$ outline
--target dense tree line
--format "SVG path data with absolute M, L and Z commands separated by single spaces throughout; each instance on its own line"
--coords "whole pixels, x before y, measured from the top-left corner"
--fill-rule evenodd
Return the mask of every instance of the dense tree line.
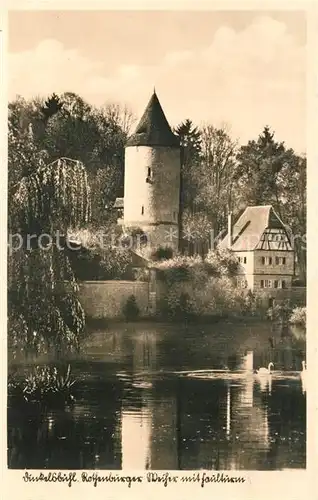
M 183 239 L 183 249 L 191 253 L 208 248 L 212 233 L 214 237 L 226 228 L 228 210 L 232 211 L 235 220 L 247 205 L 272 204 L 280 217 L 288 226 L 295 239 L 295 247 L 301 275 L 305 277 L 306 255 L 303 236 L 306 232 L 306 157 L 298 155 L 283 143 L 276 141 L 274 134 L 268 126 L 245 145 L 241 146 L 231 136 L 227 128 L 218 128 L 210 124 L 196 126 L 189 118 L 176 127 L 175 132 L 180 137 L 182 150 L 181 202 L 181 220 Z M 38 167 L 62 157 L 79 160 L 85 166 L 91 191 L 91 220 L 93 225 L 104 226 L 115 220 L 115 214 L 111 209 L 117 196 L 123 195 L 124 165 L 124 146 L 134 121 L 134 116 L 127 107 L 111 104 L 98 108 L 87 103 L 79 96 L 72 93 L 65 93 L 59 96 L 54 94 L 46 99 L 35 98 L 28 101 L 18 98 L 9 104 L 9 206 L 17 185 L 24 177 L 32 174 Z
M 235 220 L 248 205 L 258 205 L 271 204 L 288 228 L 291 237 L 294 240 L 300 278 L 305 281 L 306 268 L 306 157 L 298 155 L 283 143 L 276 141 L 273 133 L 267 125 L 256 139 L 251 139 L 247 144 L 240 147 L 225 128 L 218 128 L 208 124 L 199 129 L 188 118 L 174 130 L 180 136 L 182 149 L 182 183 L 184 191 L 181 200 L 183 234 L 188 241 L 186 247 L 193 251 L 193 244 L 202 248 L 213 232 L 214 237 L 227 229 L 227 215 L 230 210 Z

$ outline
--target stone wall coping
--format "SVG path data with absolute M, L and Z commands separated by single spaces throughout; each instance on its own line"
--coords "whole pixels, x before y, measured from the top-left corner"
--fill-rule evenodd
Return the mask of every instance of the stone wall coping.
M 149 285 L 147 281 L 127 280 L 92 280 L 88 281 L 84 280 L 86 281 L 79 281 L 76 283 L 80 286 L 81 285 L 92 284 L 96 285 L 97 284 L 112 284 L 112 285 L 116 284 L 123 285 L 129 284 L 144 285 L 142 286 Z

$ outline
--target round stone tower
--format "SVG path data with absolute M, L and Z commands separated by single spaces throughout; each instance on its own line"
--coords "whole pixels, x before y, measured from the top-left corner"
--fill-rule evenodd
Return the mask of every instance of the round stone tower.
M 157 96 L 155 90 L 138 125 L 135 132 L 127 141 L 125 152 L 124 214 L 124 227 L 139 228 L 147 235 L 148 245 L 153 250 L 159 247 L 170 247 L 174 252 L 178 250 L 179 234 L 180 174 L 181 163 L 180 158 L 180 145 L 178 137 L 174 135 L 165 116 Z

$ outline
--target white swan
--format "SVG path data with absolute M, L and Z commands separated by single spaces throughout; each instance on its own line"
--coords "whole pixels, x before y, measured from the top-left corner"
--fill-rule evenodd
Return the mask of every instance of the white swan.
M 268 368 L 262 367 L 258 369 L 260 370 L 256 370 L 256 374 L 258 378 L 258 382 L 260 385 L 260 389 L 263 393 L 264 392 L 268 391 L 269 395 L 271 395 L 272 387 L 272 376 L 271 368 L 275 366 L 274 365 L 271 361 L 268 365 Z
M 274 366 L 274 365 L 271 361 L 268 365 L 268 368 L 262 367 L 258 369 L 260 370 L 256 370 L 257 375 L 267 375 L 265 376 L 271 375 L 271 368 L 275 367 Z

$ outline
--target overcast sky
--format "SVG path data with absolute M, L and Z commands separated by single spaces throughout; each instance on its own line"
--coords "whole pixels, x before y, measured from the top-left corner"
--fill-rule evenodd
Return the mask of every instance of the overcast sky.
M 170 124 L 174 125 L 189 117 L 196 123 L 209 122 L 217 126 L 225 122 L 230 126 L 232 135 L 242 143 L 257 137 L 265 125 L 270 125 L 278 138 L 298 152 L 305 152 L 306 108 L 306 22 L 304 12 L 171 12 L 51 11 L 31 12 L 11 12 L 9 18 L 9 98 L 13 99 L 17 93 L 25 97 L 68 91 L 78 93 L 89 102 L 98 105 L 111 101 L 129 105 L 138 117 L 142 113 L 155 87 Z

